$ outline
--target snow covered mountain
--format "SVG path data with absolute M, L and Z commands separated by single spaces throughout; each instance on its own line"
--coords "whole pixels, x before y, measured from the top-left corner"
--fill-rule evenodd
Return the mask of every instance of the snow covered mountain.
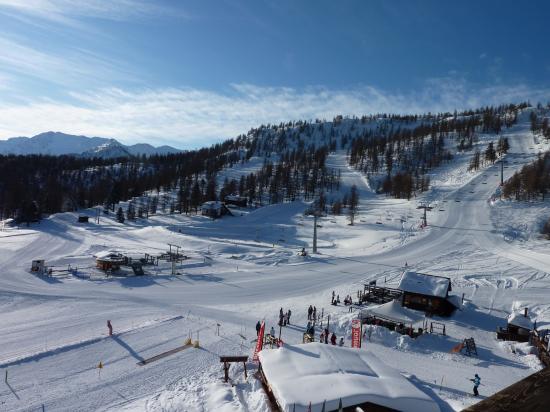
M 179 150 L 169 146 L 163 146 L 157 147 L 147 144 L 137 144 L 129 146 L 124 145 L 114 139 L 98 137 L 90 137 L 79 135 L 72 135 L 59 132 L 54 132 L 50 131 L 31 137 L 15 137 L 0 142 L 0 154 L 10 154 L 25 155 L 29 154 L 62 155 L 69 154 L 89 156 L 108 157 L 165 154 L 181 152 Z

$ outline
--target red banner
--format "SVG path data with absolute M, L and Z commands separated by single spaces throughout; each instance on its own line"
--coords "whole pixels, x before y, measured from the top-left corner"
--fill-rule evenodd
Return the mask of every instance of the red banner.
M 361 320 L 359 319 L 353 319 L 351 324 L 352 328 L 351 335 L 351 347 L 354 348 L 360 348 L 361 342 Z
M 262 350 L 264 337 L 265 326 L 265 322 L 263 320 L 261 326 L 259 333 L 258 334 L 258 338 L 253 357 L 253 362 L 258 362 L 259 360 L 258 353 Z

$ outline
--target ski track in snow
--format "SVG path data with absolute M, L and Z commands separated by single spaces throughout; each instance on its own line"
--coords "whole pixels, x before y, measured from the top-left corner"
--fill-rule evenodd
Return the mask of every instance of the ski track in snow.
M 464 156 L 444 167 L 429 192 L 409 201 L 375 196 L 365 177 L 347 166 L 344 152 L 329 155 L 326 165 L 342 170 L 342 191 L 356 184 L 360 194 L 360 214 L 354 226 L 349 226 L 345 216 L 320 219 L 318 255 L 301 258 L 295 252 L 309 246 L 313 220 L 301 215 L 307 205 L 302 202 L 274 205 L 216 221 L 200 217 L 158 215 L 151 218 L 148 226 L 140 222 L 123 225 L 103 216 L 100 225 L 76 225 L 76 214 L 67 213 L 54 216 L 33 227 L 0 231 L 0 369 L 9 371 L 9 385 L 0 386 L 0 410 L 19 411 L 45 410 L 162 411 L 269 411 L 268 401 L 252 369 L 245 381 L 240 364 L 231 366 L 232 384 L 223 384 L 218 354 L 251 354 L 255 322 L 264 318 L 270 328 L 275 322 L 280 307 L 293 309 L 292 325 L 282 330 L 285 343 L 300 343 L 309 303 L 329 314 L 336 334 L 349 336 L 350 319 L 347 309 L 328 305 L 331 291 L 354 296 L 365 280 L 374 280 L 395 287 L 405 264 L 417 270 L 451 277 L 454 295 L 464 294 L 468 303 L 451 319 L 445 319 L 447 336 L 425 335 L 415 341 L 385 330 L 375 330 L 367 345 L 380 359 L 405 373 L 415 385 L 436 398 L 442 410 L 458 410 L 473 403 L 469 379 L 477 372 L 483 379 L 482 396 L 487 396 L 541 368 L 535 356 L 496 341 L 494 332 L 511 310 L 528 305 L 539 325 L 550 325 L 550 248 L 539 242 L 508 241 L 502 228 L 500 205 L 489 202 L 499 184 L 498 165 L 489 166 L 476 173 L 466 173 L 467 160 Z M 93 267 L 92 253 L 111 248 L 135 254 L 164 252 L 167 242 L 182 245 L 190 258 L 177 268 L 181 275 L 171 276 L 167 265 L 150 269 L 151 277 L 103 277 Z M 526 121 L 504 132 L 511 142 L 505 178 L 534 158 L 543 146 L 534 144 Z M 31 259 L 42 258 L 60 270 L 70 265 L 79 268 L 80 277 L 59 273 L 50 278 L 29 274 Z M 182 345 L 189 334 L 200 341 L 200 349 L 190 348 L 145 366 L 136 366 L 140 360 Z M 450 349 L 465 337 L 475 337 L 481 356 L 472 358 L 449 353 Z M 419 229 L 421 214 L 415 207 L 425 199 L 438 207 L 428 214 L 429 228 Z M 116 337 L 106 336 L 106 320 L 113 321 Z M 261 164 L 257 161 L 237 168 L 246 174 Z M 231 177 L 239 175 L 235 170 L 225 172 Z M 96 366 L 102 361 L 101 377 Z

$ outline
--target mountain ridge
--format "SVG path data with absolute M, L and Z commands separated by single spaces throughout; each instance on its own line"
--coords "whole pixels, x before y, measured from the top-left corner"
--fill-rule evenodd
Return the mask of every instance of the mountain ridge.
M 122 156 L 123 157 L 162 154 L 180 153 L 181 150 L 165 145 L 156 147 L 146 143 L 140 143 L 132 145 L 124 145 L 115 139 L 99 137 L 95 136 L 91 137 L 83 135 L 73 135 L 60 132 L 49 131 L 30 137 L 23 136 L 10 138 L 6 140 L 0 140 L 0 154 L 9 154 L 22 155 L 37 154 L 58 156 L 59 155 L 70 155 L 90 157 L 100 157 L 109 158 Z

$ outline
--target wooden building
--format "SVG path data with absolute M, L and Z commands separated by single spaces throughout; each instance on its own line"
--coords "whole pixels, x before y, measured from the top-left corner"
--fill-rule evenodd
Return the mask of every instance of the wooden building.
M 247 203 L 247 198 L 239 195 L 233 194 L 225 196 L 225 197 L 224 201 L 226 205 L 233 205 L 239 207 L 246 207 L 248 202 Z
M 209 201 L 204 203 L 201 207 L 201 215 L 209 217 L 213 219 L 219 218 L 225 215 L 232 215 L 231 211 L 229 210 L 223 202 L 215 201 Z
M 452 302 L 449 296 L 449 291 L 451 291 L 451 282 L 450 278 L 419 273 L 410 271 L 405 271 L 397 288 L 402 292 L 402 305 L 409 308 L 422 311 L 429 315 L 449 316 L 456 308 L 456 303 Z
M 128 263 L 128 258 L 121 254 L 117 252 L 111 251 L 102 251 L 104 252 L 99 252 L 94 255 L 96 259 L 96 267 L 104 271 L 112 271 L 119 270 L 121 265 Z
M 497 328 L 497 337 L 498 339 L 522 342 L 528 342 L 531 334 L 534 328 L 533 322 L 528 315 L 528 310 L 526 307 L 523 311 L 517 311 L 510 314 L 507 320 L 507 328 Z
M 382 412 L 410 410 L 428 412 L 439 412 L 439 407 L 433 399 L 414 385 L 397 371 L 377 358 L 372 352 L 314 342 L 307 344 L 288 345 L 275 349 L 263 349 L 259 354 L 261 379 L 273 406 L 273 410 L 286 412 L 333 411 L 355 412 L 357 407 L 367 411 Z

